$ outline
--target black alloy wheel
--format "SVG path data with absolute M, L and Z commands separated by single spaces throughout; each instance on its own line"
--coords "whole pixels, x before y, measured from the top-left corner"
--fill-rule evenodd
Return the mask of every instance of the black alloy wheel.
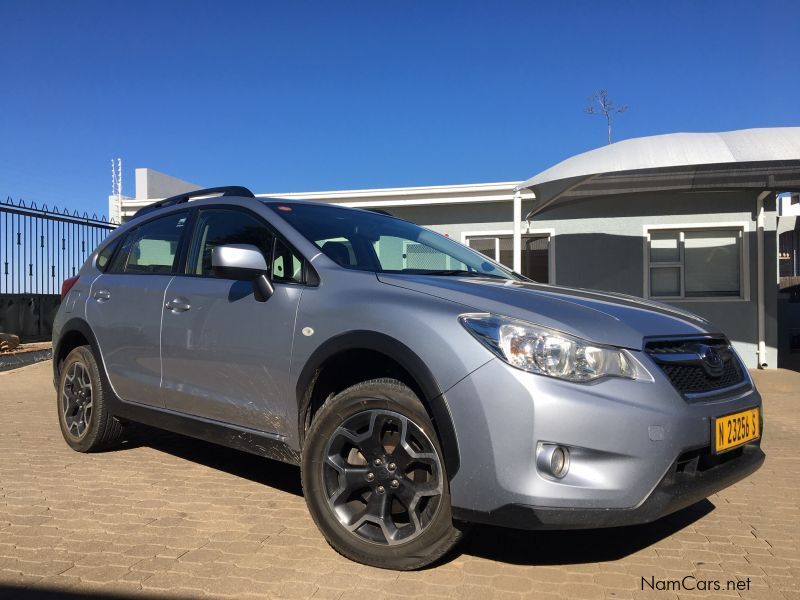
M 90 346 L 80 346 L 71 350 L 59 368 L 57 395 L 57 404 L 59 424 L 66 443 L 78 452 L 91 452 L 108 448 L 117 444 L 122 436 L 123 426 L 112 414 L 113 393 L 97 362 Z
M 441 461 L 431 441 L 418 425 L 399 413 L 381 409 L 361 410 L 336 429 L 327 446 L 325 461 L 322 466 L 326 497 L 329 505 L 343 527 L 365 540 L 373 543 L 393 545 L 408 541 L 420 535 L 430 523 L 441 502 L 443 486 Z
M 92 383 L 87 366 L 81 362 L 77 361 L 71 363 L 65 371 L 60 400 L 61 404 L 61 411 L 67 434 L 77 441 L 85 437 L 91 423 L 93 411 L 93 398 Z
M 375 379 L 356 384 L 329 398 L 315 414 L 305 437 L 301 468 L 304 495 L 312 517 L 331 546 L 341 554 L 355 561 L 387 569 L 408 570 L 421 568 L 440 559 L 461 539 L 464 530 L 453 522 L 450 503 L 449 484 L 442 449 L 429 415 L 415 393 L 406 384 L 394 379 Z

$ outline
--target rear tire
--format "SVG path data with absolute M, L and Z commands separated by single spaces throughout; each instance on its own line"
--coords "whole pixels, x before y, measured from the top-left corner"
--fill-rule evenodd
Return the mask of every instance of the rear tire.
M 462 531 L 454 526 L 451 511 L 448 481 L 441 447 L 434 428 L 422 404 L 410 388 L 395 379 L 376 379 L 352 386 L 327 401 L 317 412 L 307 434 L 302 459 L 302 481 L 305 499 L 313 519 L 331 546 L 338 552 L 351 560 L 386 569 L 407 570 L 419 569 L 440 559 L 462 538 Z
M 98 365 L 90 346 L 81 346 L 71 350 L 60 369 L 57 396 L 57 411 L 62 435 L 69 446 L 79 452 L 92 452 L 109 448 L 116 444 L 121 438 L 123 430 L 122 425 L 110 412 L 109 399 L 110 392 L 104 384 Z

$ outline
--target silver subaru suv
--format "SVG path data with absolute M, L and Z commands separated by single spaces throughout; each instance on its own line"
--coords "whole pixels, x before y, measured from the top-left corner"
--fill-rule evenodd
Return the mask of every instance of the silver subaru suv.
M 59 423 L 67 444 L 81 453 L 107 448 L 122 439 L 126 422 L 139 422 L 300 466 L 304 495 L 312 517 L 332 547 L 353 560 L 385 568 L 413 570 L 442 558 L 475 522 L 525 529 L 593 528 L 646 523 L 694 503 L 754 472 L 763 463 L 761 400 L 748 373 L 726 337 L 708 321 L 673 307 L 628 296 L 539 284 L 442 235 L 387 214 L 310 202 L 257 198 L 246 188 L 228 187 L 193 192 L 151 204 L 107 238 L 62 290 L 63 300 L 54 325 L 54 368 Z

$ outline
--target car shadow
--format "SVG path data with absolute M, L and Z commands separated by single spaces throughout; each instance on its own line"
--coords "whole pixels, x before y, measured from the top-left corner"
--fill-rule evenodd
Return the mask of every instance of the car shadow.
M 463 554 L 519 565 L 557 565 L 605 562 L 618 560 L 650 546 L 690 525 L 715 509 L 714 505 L 708 500 L 703 500 L 691 506 L 649 524 L 589 530 L 536 531 L 517 530 L 481 525 L 475 525 L 464 541 L 456 550 L 456 555 Z
M 0 600 L 155 600 L 165 598 L 164 594 L 141 592 L 127 594 L 122 593 L 95 591 L 83 591 L 79 589 L 75 591 L 43 587 L 34 584 L 28 587 L 0 584 Z M 181 596 L 169 594 L 169 598 L 173 600 L 181 600 Z
M 302 490 L 299 470 L 296 466 L 265 458 L 216 444 L 135 423 L 129 423 L 125 429 L 125 438 L 119 450 L 141 447 L 148 447 L 188 461 L 193 462 L 298 496 L 302 496 Z
M 652 545 L 692 524 L 714 510 L 714 505 L 707 499 L 652 523 L 641 525 L 589 530 L 535 531 L 518 530 L 475 524 L 459 546 L 431 567 L 446 563 L 463 554 L 519 565 L 558 565 L 602 562 L 618 560 Z M 126 428 L 125 438 L 122 448 L 147 447 L 298 496 L 303 496 L 298 467 L 204 441 L 138 424 L 131 423 Z

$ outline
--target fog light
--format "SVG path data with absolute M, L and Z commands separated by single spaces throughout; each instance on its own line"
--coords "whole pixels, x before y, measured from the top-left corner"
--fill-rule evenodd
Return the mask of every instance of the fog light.
M 566 462 L 566 451 L 560 446 L 553 451 L 551 458 L 551 470 L 552 474 L 558 477 L 562 476 L 565 472 Z
M 567 473 L 569 469 L 569 452 L 567 448 L 556 444 L 542 443 L 540 441 L 537 456 L 537 466 L 539 470 L 545 474 L 559 479 L 564 477 Z

